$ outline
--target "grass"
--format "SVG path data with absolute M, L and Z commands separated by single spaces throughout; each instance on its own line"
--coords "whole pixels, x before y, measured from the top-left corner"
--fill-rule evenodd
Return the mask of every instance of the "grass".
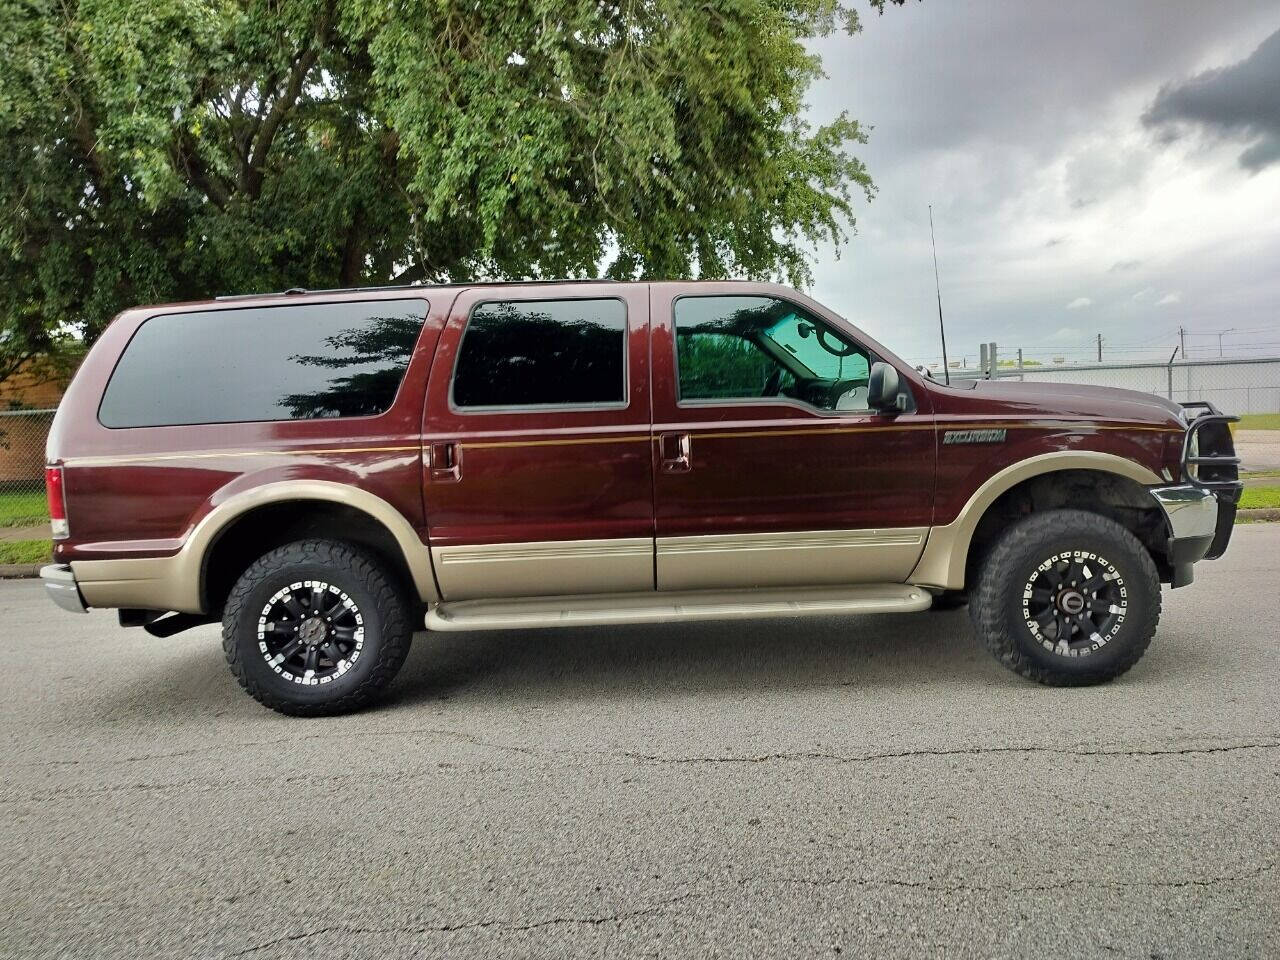
M 0 492 L 0 527 L 12 527 L 47 522 L 48 518 L 47 502 L 45 492 Z
M 51 540 L 0 541 L 0 564 L 32 564 L 48 562 L 52 554 L 52 545 Z
M 1280 430 L 1280 413 L 1271 413 L 1267 414 L 1242 414 L 1240 421 L 1233 425 L 1239 429 L 1272 430 Z
M 1244 489 L 1239 505 L 1239 509 L 1274 508 L 1280 508 L 1280 486 L 1263 486 L 1259 487 L 1248 487 Z

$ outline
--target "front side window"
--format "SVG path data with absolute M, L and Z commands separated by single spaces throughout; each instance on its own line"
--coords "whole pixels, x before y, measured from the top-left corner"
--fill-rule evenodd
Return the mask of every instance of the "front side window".
M 797 306 L 772 297 L 729 296 L 725 297 L 682 297 L 675 302 L 674 313 L 680 397 L 682 401 L 742 400 L 783 396 L 825 410 L 865 410 L 871 358 L 866 350 Z
M 113 428 L 360 417 L 384 413 L 393 402 L 424 323 L 428 305 L 421 299 L 397 301 L 368 301 L 213 310 L 156 316 L 145 321 L 133 335 L 109 380 L 99 410 L 100 423 Z
M 481 303 L 474 308 L 461 341 L 452 388 L 452 404 L 461 409 L 542 406 L 585 406 L 626 404 L 626 306 L 615 298 L 553 301 L 501 301 Z

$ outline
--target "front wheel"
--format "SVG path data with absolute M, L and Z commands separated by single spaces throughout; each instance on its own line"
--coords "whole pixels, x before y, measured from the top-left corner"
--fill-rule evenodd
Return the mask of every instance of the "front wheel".
M 1024 676 L 1049 685 L 1084 685 L 1106 681 L 1124 673 L 1142 657 L 1154 634 L 1160 614 L 1161 595 L 1158 573 L 1148 552 L 1131 532 L 1106 517 L 1084 511 L 1057 510 L 1029 516 L 1007 530 L 988 554 L 978 574 L 969 610 L 978 637 L 1005 666 Z
M 412 635 L 409 603 L 402 588 L 378 558 L 354 546 L 338 541 L 306 540 L 287 544 L 264 555 L 246 570 L 232 589 L 223 614 L 223 646 L 230 668 L 246 691 L 263 705 L 285 714 L 315 716 L 346 712 L 367 704 L 393 679 L 406 658 Z

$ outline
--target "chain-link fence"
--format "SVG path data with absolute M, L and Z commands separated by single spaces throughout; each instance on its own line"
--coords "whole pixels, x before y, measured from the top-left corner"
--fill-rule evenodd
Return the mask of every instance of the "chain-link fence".
M 29 516 L 38 519 L 43 512 L 45 447 L 48 433 L 55 413 L 54 409 L 0 410 L 0 523 L 8 513 L 19 519 Z
M 1235 414 L 1258 413 L 1280 413 L 1280 358 L 1196 360 L 1171 363 L 1150 363 L 1087 365 L 1083 364 L 1004 366 L 998 368 L 998 378 L 1085 384 L 1128 389 L 1151 393 L 1179 402 L 1208 400 L 1226 412 Z M 951 374 L 955 378 L 980 378 L 980 371 L 966 370 Z

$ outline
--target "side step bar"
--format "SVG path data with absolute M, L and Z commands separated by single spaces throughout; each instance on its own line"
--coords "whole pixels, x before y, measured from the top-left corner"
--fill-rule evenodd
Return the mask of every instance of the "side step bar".
M 696 591 L 655 593 L 537 597 L 514 600 L 477 600 L 440 603 L 428 610 L 425 623 L 428 630 L 445 631 L 485 630 L 586 625 L 634 624 L 715 619 L 732 619 L 829 614 L 912 612 L 926 610 L 932 603 L 932 595 L 922 587 L 899 584 L 871 584 L 855 586 Z

